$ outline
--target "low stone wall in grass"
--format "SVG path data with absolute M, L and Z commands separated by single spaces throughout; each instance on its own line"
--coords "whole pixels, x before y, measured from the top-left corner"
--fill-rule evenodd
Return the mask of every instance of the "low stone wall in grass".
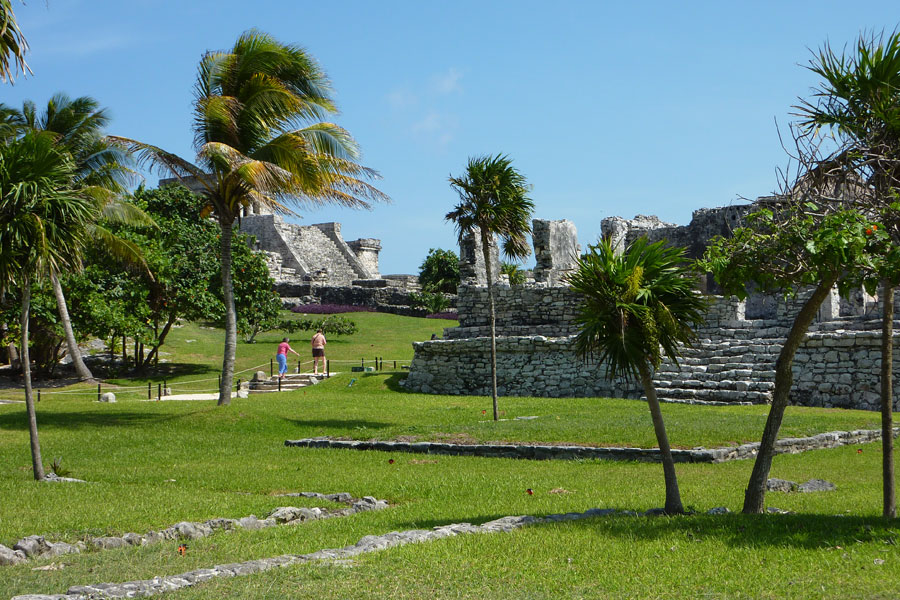
M 533 460 L 561 460 L 590 459 L 653 462 L 661 462 L 659 449 L 607 447 L 562 446 L 523 444 L 457 444 L 434 442 L 407 442 L 336 440 L 325 438 L 308 438 L 297 440 L 285 440 L 287 447 L 328 448 L 461 456 L 475 456 L 491 458 L 509 458 Z M 776 454 L 792 454 L 813 450 L 873 442 L 882 438 L 880 430 L 831 431 L 805 438 L 783 438 L 776 443 Z M 710 449 L 702 448 L 671 450 L 676 463 L 714 463 L 755 458 L 760 443 L 748 443 L 740 446 Z M 900 436 L 900 428 L 894 428 L 894 437 Z

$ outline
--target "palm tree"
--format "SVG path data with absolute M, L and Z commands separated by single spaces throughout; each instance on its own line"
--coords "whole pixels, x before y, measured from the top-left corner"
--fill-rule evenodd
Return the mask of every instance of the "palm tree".
M 13 81 L 15 74 L 20 71 L 24 74 L 26 72 L 31 73 L 30 69 L 24 60 L 24 56 L 28 49 L 28 45 L 18 25 L 10 0 L 0 0 L 0 81 Z
M 26 406 L 28 417 L 34 478 L 40 481 L 44 476 L 32 392 L 29 352 L 29 322 L 31 282 L 49 273 L 66 267 L 78 256 L 85 241 L 86 224 L 97 221 L 99 211 L 94 200 L 71 187 L 75 166 L 69 155 L 58 148 L 53 135 L 47 132 L 29 131 L 22 137 L 0 146 L 0 280 L 5 285 L 16 283 L 22 291 L 21 326 L 21 358 L 24 378 Z
M 156 166 L 181 178 L 194 178 L 208 202 L 208 210 L 215 215 L 221 228 L 221 255 L 223 294 L 226 312 L 224 357 L 218 405 L 230 404 L 237 336 L 231 261 L 233 223 L 243 210 L 262 206 L 279 213 L 291 213 L 285 204 L 318 206 L 327 202 L 355 208 L 370 208 L 370 201 L 389 199 L 365 180 L 377 179 L 378 173 L 358 164 L 359 148 L 346 129 L 320 119 L 336 112 L 329 81 L 313 57 L 298 46 L 283 44 L 264 33 L 252 29 L 240 36 L 231 50 L 205 53 L 199 65 L 194 104 L 194 140 L 199 166 L 156 147 L 121 138 L 120 142 Z
M 684 344 L 690 344 L 695 336 L 692 328 L 703 321 L 706 302 L 696 290 L 696 276 L 687 265 L 683 248 L 666 247 L 662 241 L 651 244 L 645 236 L 636 240 L 621 254 L 617 254 L 609 239 L 603 239 L 577 260 L 577 269 L 567 278 L 572 289 L 584 298 L 577 322 L 581 329 L 575 340 L 577 354 L 585 359 L 595 356 L 606 365 L 607 378 L 622 377 L 629 380 L 639 378 L 645 391 L 663 464 L 666 491 L 665 512 L 671 514 L 684 512 L 665 426 L 652 379 L 653 373 L 664 356 L 676 363 Z
M 855 54 L 848 57 L 836 54 L 828 44 L 811 61 L 810 70 L 823 79 L 813 102 L 805 101 L 798 107 L 802 126 L 811 129 L 826 127 L 835 130 L 845 148 L 842 154 L 858 161 L 861 178 L 869 183 L 875 194 L 876 208 L 887 225 L 894 245 L 900 244 L 900 219 L 894 203 L 900 188 L 900 30 L 886 36 L 859 36 Z M 900 278 L 894 267 L 881 273 L 883 314 L 882 325 L 881 398 L 883 461 L 883 515 L 887 518 L 896 518 L 892 423 L 893 401 L 893 348 L 894 290 Z
M 449 178 L 451 186 L 460 196 L 460 203 L 444 218 L 454 223 L 460 244 L 467 235 L 476 234 L 480 236 L 484 261 L 489 303 L 491 347 L 490 345 L 493 417 L 496 422 L 499 418 L 497 398 L 496 325 L 493 282 L 495 275 L 492 271 L 490 249 L 495 235 L 502 240 L 504 254 L 511 259 L 522 260 L 530 254 L 527 237 L 531 232 L 530 218 L 535 205 L 527 195 L 529 188 L 523 175 L 512 166 L 512 161 L 506 156 L 499 154 L 495 156 L 482 156 L 469 159 L 465 176 Z
M 13 117 L 9 120 L 16 125 L 19 132 L 31 130 L 51 132 L 60 150 L 68 153 L 74 162 L 72 186 L 95 199 L 100 209 L 99 216 L 107 220 L 134 225 L 153 225 L 153 221 L 137 207 L 120 199 L 134 178 L 130 167 L 131 159 L 118 145 L 109 143 L 103 135 L 103 128 L 109 123 L 109 117 L 96 100 L 86 96 L 73 99 L 59 92 L 49 100 L 44 111 L 39 114 L 33 101 L 25 101 L 21 112 L 12 111 Z M 50 278 L 73 367 L 81 380 L 93 380 L 93 375 L 83 361 L 74 333 L 64 293 L 57 269 L 50 269 Z M 111 255 L 123 261 L 126 265 L 142 267 L 146 272 L 146 264 L 140 251 L 134 244 L 116 236 L 96 222 L 87 224 L 89 237 L 104 248 Z M 7 107 L 0 105 L 0 115 L 11 111 Z

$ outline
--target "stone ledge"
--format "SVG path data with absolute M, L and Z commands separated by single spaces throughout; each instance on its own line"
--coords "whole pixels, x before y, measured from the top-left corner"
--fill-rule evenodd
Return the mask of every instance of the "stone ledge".
M 292 447 L 345 449 L 461 456 L 475 456 L 493 458 L 510 458 L 532 460 L 562 460 L 587 459 L 656 462 L 660 462 L 660 450 L 655 448 L 564 446 L 521 444 L 458 444 L 431 442 L 410 442 L 335 440 L 325 437 L 285 440 L 285 446 Z M 776 454 L 792 454 L 813 450 L 838 447 L 845 445 L 867 443 L 882 439 L 880 430 L 830 431 L 810 437 L 780 439 L 776 444 Z M 715 463 L 753 458 L 757 454 L 759 443 L 755 442 L 733 447 L 707 449 L 701 447 L 688 450 L 672 449 L 674 461 L 681 463 Z M 900 436 L 900 428 L 894 428 L 894 437 Z

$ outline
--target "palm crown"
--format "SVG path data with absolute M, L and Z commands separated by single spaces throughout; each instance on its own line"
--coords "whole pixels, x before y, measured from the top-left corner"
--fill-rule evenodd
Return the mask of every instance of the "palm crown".
M 583 307 L 576 321 L 581 327 L 576 340 L 577 353 L 586 356 L 595 354 L 606 363 L 609 377 L 620 376 L 631 379 L 639 376 L 639 361 L 645 361 L 655 368 L 659 366 L 663 355 L 677 363 L 678 345 L 690 343 L 694 337 L 692 326 L 702 321 L 706 304 L 702 297 L 694 288 L 695 278 L 688 276 L 683 249 L 668 247 L 662 242 L 651 243 L 644 236 L 632 243 L 625 253 L 617 253 L 607 238 L 590 247 L 588 253 L 578 259 L 577 270 L 568 278 L 573 290 L 583 295 Z

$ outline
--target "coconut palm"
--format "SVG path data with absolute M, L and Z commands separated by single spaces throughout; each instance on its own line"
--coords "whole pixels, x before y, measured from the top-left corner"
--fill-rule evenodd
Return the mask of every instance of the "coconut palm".
M 827 43 L 812 60 L 809 69 L 823 79 L 812 101 L 804 101 L 798 106 L 801 126 L 813 129 L 824 127 L 834 130 L 840 143 L 844 148 L 843 156 L 850 157 L 860 165 L 860 177 L 871 185 L 875 195 L 876 208 L 887 225 L 894 247 L 900 246 L 900 215 L 896 209 L 896 199 L 900 189 L 900 30 L 888 35 L 860 36 L 854 53 L 849 56 L 837 54 Z M 893 348 L 894 290 L 900 277 L 894 265 L 882 272 L 882 329 L 881 396 L 883 463 L 883 515 L 888 518 L 896 517 L 892 423 L 893 401 Z M 758 493 L 745 504 L 745 513 L 750 506 L 762 506 Z
M 358 164 L 359 148 L 348 132 L 337 125 L 320 119 L 336 112 L 328 78 L 311 55 L 298 46 L 284 44 L 257 30 L 243 33 L 230 50 L 206 53 L 200 62 L 195 89 L 193 132 L 198 165 L 156 147 L 119 137 L 119 141 L 155 166 L 184 179 L 192 178 L 208 202 L 208 209 L 217 219 L 221 228 L 222 283 L 225 308 L 225 345 L 218 405 L 230 404 L 237 336 L 231 264 L 231 248 L 234 222 L 243 211 L 262 207 L 278 213 L 291 213 L 286 204 L 319 206 L 324 203 L 370 208 L 370 201 L 388 198 L 366 181 L 379 177 L 376 172 Z
M 21 358 L 24 378 L 26 407 L 28 416 L 34 478 L 40 480 L 44 477 L 33 401 L 29 352 L 29 323 L 31 282 L 52 272 L 69 267 L 74 257 L 78 257 L 86 238 L 86 224 L 96 222 L 99 210 L 94 199 L 70 187 L 76 167 L 70 156 L 56 145 L 55 136 L 48 132 L 29 131 L 19 138 L 0 146 L 0 281 L 6 286 L 14 283 L 21 289 L 22 297 L 20 323 L 21 333 Z
M 44 131 L 52 133 L 59 149 L 69 154 L 74 163 L 71 186 L 94 198 L 100 208 L 99 216 L 107 220 L 134 225 L 153 225 L 152 220 L 133 204 L 121 201 L 121 196 L 135 177 L 130 167 L 131 159 L 118 145 L 109 143 L 103 135 L 103 129 L 109 122 L 108 115 L 95 99 L 88 97 L 71 98 L 59 92 L 49 100 L 45 109 L 40 114 L 33 102 L 26 100 L 21 111 L 13 111 L 9 121 L 20 131 Z M 56 269 L 51 269 L 49 274 L 66 340 L 68 353 L 77 374 L 81 380 L 92 380 L 93 376 L 83 360 L 75 338 L 63 289 Z M 89 237 L 104 248 L 108 253 L 127 264 L 147 268 L 141 253 L 134 244 L 116 236 L 95 221 L 87 224 Z M 11 111 L 7 107 L 0 105 L 0 116 Z M 73 265 L 79 266 L 79 261 L 73 261 Z
M 665 512 L 670 514 L 683 512 L 674 463 L 652 377 L 664 356 L 676 363 L 684 344 L 690 343 L 695 336 L 693 327 L 702 322 L 706 303 L 696 289 L 696 276 L 687 265 L 683 248 L 665 247 L 664 242 L 650 243 L 645 236 L 634 241 L 622 254 L 617 254 L 609 239 L 603 239 L 578 260 L 576 269 L 567 279 L 574 291 L 583 297 L 582 306 L 576 321 L 581 328 L 575 340 L 577 354 L 585 359 L 595 357 L 605 363 L 607 378 L 639 379 L 643 385 L 662 459 L 666 489 Z
M 28 46 L 24 36 L 18 26 L 16 18 L 12 8 L 11 0 L 0 0 L 0 81 L 12 81 L 17 72 L 31 72 L 24 59 Z
M 449 178 L 451 186 L 460 195 L 460 201 L 453 210 L 446 215 L 445 219 L 454 223 L 460 244 L 467 235 L 479 235 L 483 254 L 489 303 L 491 345 L 490 346 L 493 415 L 495 422 L 499 418 L 497 397 L 496 328 L 493 281 L 496 274 L 492 272 L 490 249 L 496 235 L 501 240 L 504 254 L 511 259 L 522 260 L 530 254 L 527 236 L 531 233 L 530 218 L 535 205 L 527 195 L 529 188 L 523 175 L 512 166 L 512 161 L 505 155 L 469 158 L 465 176 Z

